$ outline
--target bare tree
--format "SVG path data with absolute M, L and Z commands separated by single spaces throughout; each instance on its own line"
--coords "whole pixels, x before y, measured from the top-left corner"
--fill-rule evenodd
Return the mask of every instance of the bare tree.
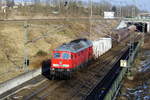
M 2 6 L 2 0 L 0 0 L 0 6 Z
M 34 4 L 37 5 L 39 5 L 40 4 L 40 0 L 34 0 Z
M 50 0 L 45 0 L 45 2 L 46 6 L 50 6 L 50 2 L 51 4 Z
M 9 7 L 13 7 L 15 3 L 14 4 L 14 0 L 6 0 L 6 5 Z

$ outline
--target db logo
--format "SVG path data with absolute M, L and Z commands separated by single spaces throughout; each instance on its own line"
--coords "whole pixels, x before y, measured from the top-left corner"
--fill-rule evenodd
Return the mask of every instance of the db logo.
M 62 61 L 60 61 L 59 64 L 62 64 Z

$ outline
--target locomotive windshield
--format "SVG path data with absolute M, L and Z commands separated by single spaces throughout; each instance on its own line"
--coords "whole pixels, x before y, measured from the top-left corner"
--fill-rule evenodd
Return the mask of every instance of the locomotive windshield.
M 62 56 L 63 59 L 69 59 L 70 57 L 71 56 L 67 53 L 63 53 Z
M 54 58 L 57 58 L 55 59 L 60 58 L 60 53 L 54 53 Z
M 66 59 L 70 59 L 70 54 L 66 53 L 54 53 L 54 58 L 57 59 L 61 59 L 59 58 Z

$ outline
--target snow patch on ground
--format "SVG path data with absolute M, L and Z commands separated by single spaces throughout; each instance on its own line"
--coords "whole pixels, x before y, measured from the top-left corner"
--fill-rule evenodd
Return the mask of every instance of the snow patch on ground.
M 139 70 L 139 72 L 148 72 L 146 71 L 150 70 L 150 59 L 149 62 L 146 63 L 142 65 L 142 66 Z
M 137 71 L 142 72 L 146 72 L 150 70 L 150 51 L 148 51 L 143 54 L 148 57 L 147 59 L 141 62 L 141 68 Z
M 124 95 L 130 100 L 132 97 L 132 99 L 137 100 L 150 100 L 150 83 L 149 85 L 147 81 L 146 83 L 142 83 L 144 84 L 135 88 L 127 88 L 127 93 Z
M 126 94 L 123 95 L 125 96 L 129 99 L 127 100 L 150 100 L 150 80 L 145 80 L 145 82 L 141 83 L 142 84 L 134 88 L 127 88 L 127 90 Z M 142 61 L 140 64 L 141 68 L 137 71 L 144 73 L 142 72 L 146 73 L 150 71 L 150 51 L 146 51 L 143 56 L 147 57 L 146 58 L 146 60 Z

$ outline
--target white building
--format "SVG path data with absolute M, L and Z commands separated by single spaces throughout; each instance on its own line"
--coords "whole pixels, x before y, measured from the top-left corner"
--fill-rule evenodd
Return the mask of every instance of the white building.
M 147 18 L 150 18 L 150 13 L 141 13 L 137 16 L 140 18 L 145 18 L 143 19 Z
M 104 19 L 114 19 L 115 12 L 104 12 Z
M 20 6 L 18 5 L 24 6 L 26 5 L 30 6 L 28 5 L 33 5 L 33 2 L 29 2 L 19 1 L 20 2 L 15 2 L 15 6 Z

